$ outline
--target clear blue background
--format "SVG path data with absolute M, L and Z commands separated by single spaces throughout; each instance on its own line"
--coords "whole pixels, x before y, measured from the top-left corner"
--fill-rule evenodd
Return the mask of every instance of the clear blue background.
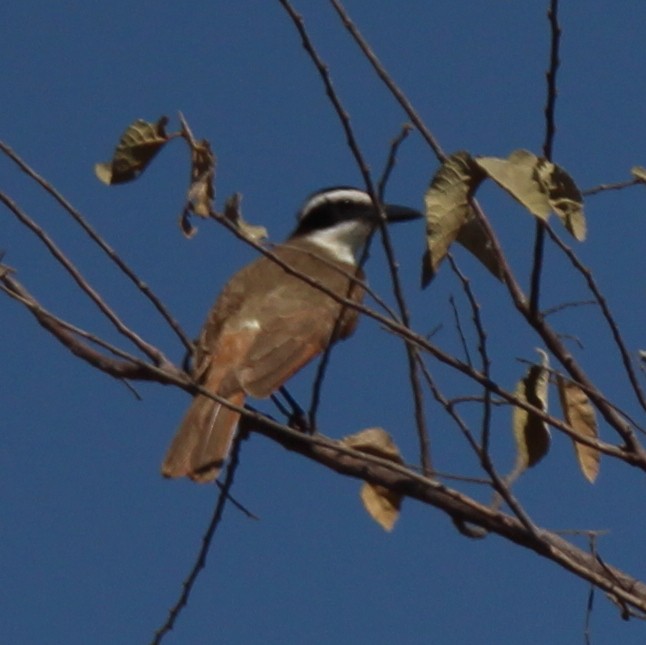
M 202 224 L 196 238 L 187 242 L 176 227 L 188 179 L 187 154 L 179 141 L 167 147 L 139 182 L 109 189 L 94 179 L 93 164 L 108 159 L 123 128 L 137 117 L 154 120 L 182 109 L 197 136 L 209 138 L 218 157 L 217 202 L 240 190 L 246 219 L 267 226 L 274 241 L 287 235 L 301 200 L 322 185 L 362 182 L 339 125 L 295 30 L 278 2 L 50 2 L 25 0 L 0 7 L 0 136 L 70 199 L 167 304 L 191 336 L 196 333 L 216 293 L 231 272 L 254 254 L 216 226 Z M 215 488 L 161 480 L 158 465 L 188 401 L 185 392 L 135 383 L 141 402 L 123 385 L 81 363 L 42 331 L 22 307 L 3 297 L 0 384 L 2 447 L 0 451 L 0 641 L 7 643 L 147 643 L 164 620 L 196 555 L 217 494 Z M 253 522 L 229 506 L 189 605 L 165 643 L 286 644 L 489 643 L 558 644 L 582 643 L 587 585 L 540 558 L 494 536 L 475 542 L 458 535 L 444 514 L 409 501 L 392 535 L 372 523 L 358 501 L 359 486 L 254 435 L 244 448 L 233 494 L 262 519 Z M 346 3 L 353 18 L 445 149 L 503 156 L 519 146 L 541 152 L 549 37 L 545 1 L 355 2 Z M 583 188 L 628 178 L 631 165 L 644 162 L 646 4 L 591 1 L 562 3 L 563 32 L 555 156 Z M 567 441 L 556 436 L 552 452 L 514 489 L 538 524 L 554 529 L 610 529 L 597 546 L 605 559 L 644 579 L 644 475 L 605 459 L 596 485 L 584 482 Z M 387 428 L 410 461 L 416 448 L 402 348 L 371 321 L 363 321 L 357 335 L 336 353 L 325 391 L 320 427 L 335 438 L 375 424 Z M 588 203 L 589 240 L 577 249 L 599 279 L 632 350 L 644 347 L 644 190 L 635 188 L 592 198 Z M 374 173 L 382 169 L 390 142 L 406 118 L 373 74 L 327 4 L 299 2 L 309 30 L 326 61 Z M 161 319 L 47 196 L 5 159 L 0 160 L 0 186 L 47 229 L 131 327 L 179 362 L 183 351 Z M 0 219 L 0 244 L 19 278 L 47 307 L 117 343 L 119 338 L 30 234 L 5 211 Z M 536 337 L 521 328 L 500 287 L 463 253 L 457 254 L 477 290 L 488 327 L 496 379 L 511 388 L 524 369 L 517 358 L 535 360 Z M 393 232 L 417 330 L 428 332 L 443 324 L 434 341 L 459 353 L 448 296 L 462 293 L 446 267 L 428 292 L 417 289 L 424 226 L 409 225 Z M 583 340 L 578 356 L 608 394 L 639 417 L 596 309 L 569 310 L 552 320 L 559 330 Z M 527 281 L 533 221 L 510 200 L 487 186 L 480 196 L 524 285 Z M 403 146 L 387 198 L 419 207 L 437 161 L 414 133 Z M 445 472 L 478 475 L 475 460 L 445 417 L 429 402 L 436 466 Z M 617 609 L 598 593 L 592 618 L 593 644 L 645 642 L 644 624 L 620 621 Z M 546 255 L 545 306 L 589 297 L 558 254 Z M 508 409 L 497 415 L 493 439 L 498 467 L 505 473 L 514 461 Z M 371 285 L 386 293 L 388 283 L 383 255 L 375 248 L 369 269 Z M 434 363 L 430 367 L 447 393 L 475 392 Z M 298 397 L 307 401 L 311 369 L 289 385 Z M 469 486 L 466 490 L 486 501 L 489 494 Z M 469 310 L 461 303 L 463 322 L 469 328 Z

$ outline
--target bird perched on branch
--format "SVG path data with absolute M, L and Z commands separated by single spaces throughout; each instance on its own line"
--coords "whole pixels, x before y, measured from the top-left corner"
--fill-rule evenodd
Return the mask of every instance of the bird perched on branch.
M 204 389 L 239 407 L 243 406 L 246 396 L 266 398 L 281 387 L 284 382 L 332 343 L 350 336 L 356 327 L 358 312 L 330 296 L 361 302 L 363 273 L 357 264 L 357 256 L 378 224 L 381 217 L 368 193 L 352 187 L 334 187 L 317 192 L 310 196 L 300 211 L 296 228 L 286 241 L 273 250 L 273 254 L 288 270 L 269 257 L 264 256 L 241 269 L 227 283 L 210 312 L 200 334 L 194 359 L 194 377 Z M 162 466 L 162 474 L 167 477 L 186 476 L 195 481 L 207 482 L 216 478 L 228 455 L 240 414 L 203 394 L 196 394 L 172 442 Z M 388 223 L 421 218 L 421 213 L 406 207 L 384 204 L 382 211 Z

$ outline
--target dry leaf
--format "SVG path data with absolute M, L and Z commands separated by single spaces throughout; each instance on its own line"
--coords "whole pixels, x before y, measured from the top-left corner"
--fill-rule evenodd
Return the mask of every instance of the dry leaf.
M 631 173 L 635 179 L 642 183 L 646 183 L 646 168 L 639 166 L 635 166 L 631 169 Z
M 503 274 L 498 254 L 494 250 L 493 244 L 487 231 L 471 209 L 467 220 L 458 232 L 457 241 L 460 244 L 480 261 L 491 273 L 497 279 L 502 280 Z
M 583 196 L 573 180 L 560 166 L 541 160 L 550 167 L 551 172 L 548 172 L 545 184 L 548 191 L 549 202 L 552 209 L 565 227 L 577 241 L 585 241 L 587 230 L 585 217 L 583 211 Z
M 435 275 L 439 265 L 448 252 L 450 246 L 457 238 L 462 227 L 472 216 L 470 199 L 484 176 L 468 153 L 460 151 L 447 158 L 434 176 L 425 197 L 427 248 L 423 261 L 422 278 L 422 287 L 427 286 Z
M 154 124 L 140 119 L 131 124 L 122 135 L 113 155 L 112 160 L 108 163 L 96 163 L 95 168 L 95 173 L 98 179 L 108 185 L 123 183 L 136 179 L 146 168 L 169 139 L 164 130 L 168 120 L 164 115 Z
M 585 437 L 597 439 L 598 434 L 595 411 L 586 393 L 575 383 L 559 375 L 557 382 L 560 400 L 565 420 L 575 432 Z M 600 462 L 600 452 L 595 448 L 573 440 L 574 447 L 579 465 L 583 474 L 590 483 L 594 483 L 598 474 Z
M 188 191 L 187 200 L 193 213 L 204 218 L 208 217 L 212 209 L 215 196 L 214 183 L 216 160 L 207 140 L 203 140 L 194 144 L 191 150 L 191 183 Z
M 347 436 L 340 440 L 340 443 L 350 448 L 396 462 L 400 464 L 404 463 L 398 450 L 390 435 L 382 428 L 377 427 L 365 429 L 355 434 Z
M 570 176 L 559 166 L 526 150 L 516 150 L 506 160 L 493 157 L 476 157 L 475 162 L 486 174 L 503 188 L 534 215 L 545 222 L 552 211 L 556 214 L 569 232 L 579 241 L 584 240 L 586 235 L 586 224 L 584 215 L 582 194 Z
M 401 495 L 397 494 L 382 486 L 370 484 L 366 482 L 363 485 L 360 492 L 360 496 L 365 508 L 374 520 L 381 525 L 384 530 L 391 531 L 395 523 L 398 518 L 401 504 Z
M 492 157 L 476 157 L 475 162 L 484 170 L 486 174 L 503 188 L 534 215 L 539 218 L 546 221 L 551 211 L 547 194 L 542 182 L 537 175 L 537 167 L 540 160 L 531 152 L 524 150 L 518 150 L 511 153 L 508 159 L 503 159 Z
M 235 193 L 227 199 L 225 204 L 224 217 L 229 221 L 249 239 L 258 242 L 268 237 L 268 233 L 266 228 L 262 226 L 249 224 L 243 218 L 241 212 L 241 205 L 242 195 L 239 193 Z
M 514 470 L 514 476 L 517 476 L 526 469 L 535 465 L 548 453 L 550 445 L 550 432 L 544 420 L 537 415 L 522 408 L 515 406 L 513 410 L 513 429 L 517 450 L 516 466 Z M 548 407 L 549 360 L 547 355 L 542 349 L 537 349 L 541 357 L 541 364 L 531 366 L 524 378 L 519 381 L 515 393 L 518 398 L 546 412 Z
M 401 495 L 381 486 L 365 482 L 361 489 L 360 496 L 365 508 L 372 518 L 386 530 L 391 531 L 398 517 L 402 499 Z M 397 448 L 389 434 L 381 428 L 370 428 L 344 438 L 339 442 L 347 447 L 401 464 L 403 460 Z

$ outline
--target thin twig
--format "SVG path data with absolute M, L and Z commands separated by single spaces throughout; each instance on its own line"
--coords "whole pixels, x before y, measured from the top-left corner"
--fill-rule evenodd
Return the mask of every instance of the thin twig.
M 629 187 L 646 183 L 642 180 L 634 177 L 633 179 L 622 182 L 603 184 L 594 187 L 580 191 L 583 196 L 592 196 L 606 191 L 619 190 Z
M 630 354 L 625 344 L 617 323 L 614 318 L 606 300 L 595 281 L 591 271 L 583 265 L 571 248 L 564 243 L 551 227 L 547 227 L 547 231 L 554 243 L 558 246 L 578 272 L 582 275 L 601 310 L 603 316 L 606 321 L 621 357 L 623 365 L 634 393 L 643 409 L 646 409 L 646 397 L 634 369 Z
M 318 362 L 315 375 L 312 386 L 312 390 L 308 412 L 308 424 L 311 429 L 316 429 L 316 419 L 322 396 L 322 391 L 325 378 L 330 361 L 334 344 L 332 340 L 337 336 L 344 319 L 347 314 L 347 307 L 342 306 L 336 320 L 329 337 L 330 341 L 326 345 L 322 353 Z M 357 264 L 357 275 L 366 262 L 369 256 L 370 238 L 367 241 Z M 350 281 L 344 297 L 350 299 L 354 284 Z
M 230 494 L 231 493 L 226 493 L 229 500 L 234 507 L 235 507 L 247 517 L 255 521 L 259 521 L 261 519 L 252 512 L 239 501 Z M 216 480 L 215 483 L 219 490 L 223 492 L 225 491 L 224 484 Z
M 593 608 L 595 592 L 595 586 L 591 583 L 590 586 L 586 607 L 584 626 L 584 637 L 586 645 L 591 645 L 591 619 Z M 596 533 L 592 533 L 588 535 L 590 553 L 595 559 L 597 558 L 596 543 Z
M 451 294 L 449 298 L 449 303 L 452 311 L 455 324 L 463 353 L 464 353 L 465 361 L 468 365 L 473 366 L 473 364 L 464 332 L 461 322 L 459 312 L 454 298 Z M 450 253 L 449 255 L 446 257 L 450 257 Z
M 559 54 L 561 31 L 558 21 L 558 0 L 550 0 L 550 6 L 547 13 L 551 31 L 550 46 L 550 57 L 549 68 L 546 74 L 547 86 L 547 99 L 544 111 L 545 117 L 545 137 L 543 147 L 543 155 L 548 160 L 552 159 L 554 139 L 556 131 L 555 116 L 555 111 L 557 92 L 556 74 L 560 63 Z M 536 218 L 535 233 L 529 309 L 534 315 L 538 313 L 545 238 L 545 225 L 542 219 Z
M 584 306 L 595 305 L 599 304 L 594 300 L 584 300 L 582 301 L 568 302 L 553 306 L 554 307 L 547 308 L 542 311 L 543 316 L 547 317 L 565 310 L 571 308 L 576 308 Z
M 546 73 L 547 89 L 547 99 L 545 109 L 545 138 L 543 146 L 543 154 L 546 159 L 551 160 L 552 158 L 554 141 L 556 131 L 555 112 L 556 100 L 558 95 L 557 84 L 557 72 L 560 65 L 559 51 L 560 47 L 560 41 L 562 32 L 558 20 L 558 0 L 550 0 L 550 5 L 547 12 L 547 15 L 550 26 L 550 59 L 549 68 Z
M 422 136 L 433 150 L 438 160 L 443 162 L 446 158 L 446 154 L 405 95 L 385 69 L 369 45 L 350 18 L 347 12 L 339 0 L 331 0 L 331 3 L 349 32 L 373 67 L 375 71 L 408 116 Z
M 473 322 L 478 338 L 478 350 L 481 360 L 480 370 L 488 380 L 491 376 L 491 362 L 488 352 L 487 334 L 480 313 L 480 306 L 471 287 L 470 282 L 457 265 L 453 257 L 449 254 L 448 258 L 452 268 L 462 285 L 471 309 Z M 495 472 L 489 449 L 489 444 L 492 414 L 492 393 L 489 387 L 483 387 L 483 411 L 481 437 L 481 442 L 483 466 L 487 472 L 491 471 Z
M 421 466 L 424 474 L 428 476 L 433 470 L 429 435 L 424 407 L 424 397 L 419 372 L 419 350 L 413 343 L 405 342 L 406 355 L 408 364 L 408 372 L 414 404 L 414 415 L 417 433 Z M 392 287 L 398 307 L 402 324 L 407 328 L 411 327 L 410 315 L 399 276 L 399 268 L 385 218 L 381 217 L 379 229 L 382 244 L 387 260 L 391 278 Z M 379 189 L 379 198 L 381 203 L 388 178 L 395 164 L 397 150 L 408 134 L 408 129 L 404 127 L 398 137 L 393 140 L 382 176 L 378 183 Z
M 159 645 L 166 634 L 172 630 L 178 617 L 187 604 L 194 585 L 201 570 L 205 567 L 206 561 L 216 530 L 220 524 L 226 503 L 230 499 L 229 494 L 239 462 L 240 440 L 237 437 L 232 448 L 224 482 L 220 490 L 215 508 L 210 523 L 202 540 L 202 544 L 194 564 L 188 576 L 182 584 L 182 590 L 176 603 L 171 607 L 166 621 L 155 633 L 150 645 Z
M 296 11 L 288 0 L 278 0 L 291 19 L 300 36 L 303 47 L 314 64 L 324 85 L 328 97 L 340 121 L 345 134 L 348 145 L 356 161 L 365 183 L 374 199 L 375 193 L 373 188 L 369 169 L 360 151 L 350 123 L 350 117 L 341 102 L 334 88 L 328 68 L 314 47 L 305 27 L 303 19 Z
M 390 148 L 385 167 L 379 180 L 377 186 L 377 193 L 380 201 L 383 202 L 387 183 L 396 164 L 397 160 L 397 153 L 400 147 L 409 135 L 413 128 L 411 124 L 405 123 L 402 127 L 399 133 L 391 142 Z

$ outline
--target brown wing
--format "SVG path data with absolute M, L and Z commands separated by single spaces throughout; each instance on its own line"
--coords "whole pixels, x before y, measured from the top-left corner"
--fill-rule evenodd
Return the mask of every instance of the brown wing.
M 328 310 L 312 309 L 304 305 L 302 309 L 281 316 L 270 321 L 258 335 L 255 342 L 251 347 L 244 362 L 236 370 L 237 380 L 249 395 L 259 398 L 267 397 L 326 347 L 330 339 L 330 332 L 336 318 Z

